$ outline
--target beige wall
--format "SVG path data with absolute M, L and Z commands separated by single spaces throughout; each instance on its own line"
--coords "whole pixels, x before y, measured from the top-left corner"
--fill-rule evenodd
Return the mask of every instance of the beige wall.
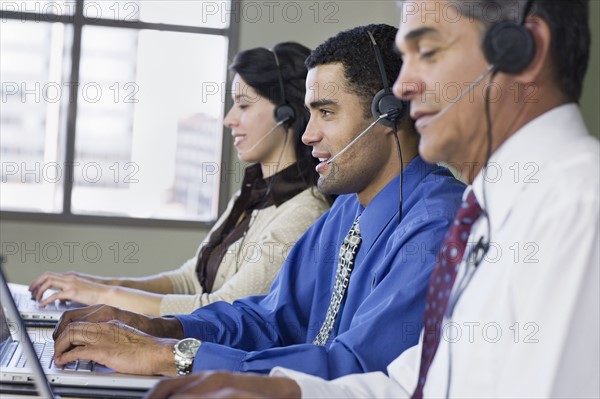
M 176 267 L 193 254 L 199 242 L 206 232 L 180 229 L 117 227 L 26 222 L 1 221 L 0 226 L 0 239 L 4 253 L 10 250 L 17 253 L 8 257 L 8 267 L 11 280 L 26 283 L 44 270 L 64 271 L 73 269 L 104 275 L 145 275 Z M 341 30 L 372 22 L 396 24 L 399 16 L 394 1 L 355 0 L 331 1 L 249 1 L 241 20 L 239 46 L 243 49 L 259 46 L 271 46 L 280 41 L 295 40 L 312 47 Z M 587 77 L 582 107 L 589 128 L 596 136 L 600 135 L 600 118 L 598 110 L 600 87 L 599 43 L 600 39 L 600 1 L 592 1 L 591 16 L 594 42 L 590 70 Z M 237 182 L 229 184 L 230 193 L 237 188 Z M 257 6 L 261 8 L 262 15 L 258 19 Z M 137 263 L 126 262 L 127 255 L 128 259 Z M 269 16 L 269 6 L 273 12 Z M 98 247 L 102 253 L 98 257 Z
M 394 0 L 345 0 L 339 1 L 317 0 L 305 0 L 295 1 L 285 0 L 276 2 L 279 5 L 273 7 L 273 12 L 269 15 L 267 7 L 263 7 L 262 18 L 255 23 L 255 8 L 252 4 L 269 2 L 244 1 L 247 7 L 242 6 L 239 48 L 244 49 L 260 46 L 270 47 L 279 42 L 290 40 L 299 42 L 311 48 L 315 47 L 325 39 L 343 30 L 370 23 L 385 23 L 396 26 L 400 16 Z
M 8 260 L 6 267 L 10 278 L 13 282 L 27 283 L 46 270 L 57 271 L 74 270 L 108 276 L 142 276 L 177 267 L 194 254 L 195 249 L 205 233 L 186 230 L 151 228 L 135 228 L 89 225 L 2 221 L 0 225 L 0 233 L 2 248 Z
M 592 44 L 591 57 L 588 71 L 585 82 L 585 87 L 581 103 L 584 118 L 591 133 L 600 138 L 600 44 L 600 1 L 596 0 L 591 0 L 590 19 L 589 17 L 592 33 Z

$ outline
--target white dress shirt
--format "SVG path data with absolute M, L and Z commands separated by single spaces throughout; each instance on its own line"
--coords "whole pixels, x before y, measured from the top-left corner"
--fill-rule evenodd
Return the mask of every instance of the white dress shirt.
M 468 249 L 461 265 L 450 301 L 459 297 L 452 313 L 448 312 L 442 328 L 443 336 L 428 374 L 424 390 L 424 397 L 528 397 L 600 397 L 600 182 L 600 148 L 598 140 L 589 135 L 576 105 L 568 104 L 556 108 L 531 121 L 505 142 L 491 157 L 486 178 L 480 172 L 472 187 L 479 202 L 490 215 L 491 237 L 487 237 L 487 222 L 481 216 L 474 226 L 468 242 L 475 244 L 482 236 L 491 241 L 489 251 L 478 266 L 466 261 Z M 272 374 L 294 378 L 300 384 L 303 397 L 410 397 L 416 386 L 421 354 L 421 343 L 407 350 L 388 366 L 389 378 L 383 372 L 347 376 L 330 382 L 284 369 L 274 369 Z M 461 281 L 464 288 L 459 296 Z

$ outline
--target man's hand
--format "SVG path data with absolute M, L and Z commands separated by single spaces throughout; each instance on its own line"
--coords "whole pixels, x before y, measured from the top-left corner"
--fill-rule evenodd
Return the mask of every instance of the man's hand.
M 72 322 L 66 326 L 55 340 L 55 363 L 60 366 L 76 360 L 91 360 L 123 373 L 149 375 L 168 375 L 173 376 L 177 375 L 174 360 L 173 347 L 179 340 L 173 339 L 157 338 L 115 320 L 105 322 Z
M 277 377 L 268 377 L 249 373 L 245 374 L 239 374 L 224 372 L 203 372 L 182 377 L 162 380 L 150 391 L 146 394 L 145 398 L 149 399 L 201 397 L 214 398 L 301 398 L 300 388 L 294 380 Z
M 151 317 L 105 305 L 95 305 L 87 307 L 64 312 L 54 330 L 53 337 L 55 341 L 62 335 L 71 323 L 79 322 L 88 323 L 100 323 L 112 321 L 117 321 L 128 326 L 152 336 L 158 337 L 183 339 L 183 330 L 181 325 L 177 319 L 170 317 L 158 318 L 160 317 Z

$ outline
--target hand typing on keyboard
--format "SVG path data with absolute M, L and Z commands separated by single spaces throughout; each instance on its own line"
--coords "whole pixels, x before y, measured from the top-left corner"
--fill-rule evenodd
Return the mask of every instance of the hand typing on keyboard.
M 57 301 L 63 302 L 68 301 L 72 301 L 86 305 L 96 304 L 103 302 L 103 295 L 109 291 L 110 287 L 92 279 L 92 277 L 78 274 L 73 272 L 63 273 L 46 272 L 28 286 L 32 296 L 43 307 L 49 305 Z M 49 295 L 43 295 L 52 289 L 57 291 Z
M 104 305 L 98 305 L 65 312 L 55 330 L 53 335 L 55 342 L 55 363 L 60 366 L 76 360 L 90 360 L 123 373 L 151 375 L 176 375 L 173 353 L 173 347 L 183 335 L 182 327 L 176 318 L 154 318 Z
M 37 310 L 42 309 L 61 310 L 63 311 L 67 309 L 67 305 L 59 301 L 54 301 L 45 305 L 43 305 L 32 297 L 24 293 L 13 293 L 13 297 L 19 309 L 24 310 Z

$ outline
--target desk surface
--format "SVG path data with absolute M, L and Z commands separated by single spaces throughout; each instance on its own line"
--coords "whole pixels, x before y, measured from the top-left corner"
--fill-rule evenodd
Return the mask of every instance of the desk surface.
M 59 395 L 61 399 L 78 399 L 101 398 L 127 399 L 132 398 L 141 398 L 145 395 L 145 391 L 131 390 L 112 388 L 101 388 L 79 387 L 57 386 L 53 387 L 54 393 Z M 3 399 L 34 397 L 38 397 L 37 396 L 34 386 L 30 384 L 3 384 L 0 384 L 0 398 Z

